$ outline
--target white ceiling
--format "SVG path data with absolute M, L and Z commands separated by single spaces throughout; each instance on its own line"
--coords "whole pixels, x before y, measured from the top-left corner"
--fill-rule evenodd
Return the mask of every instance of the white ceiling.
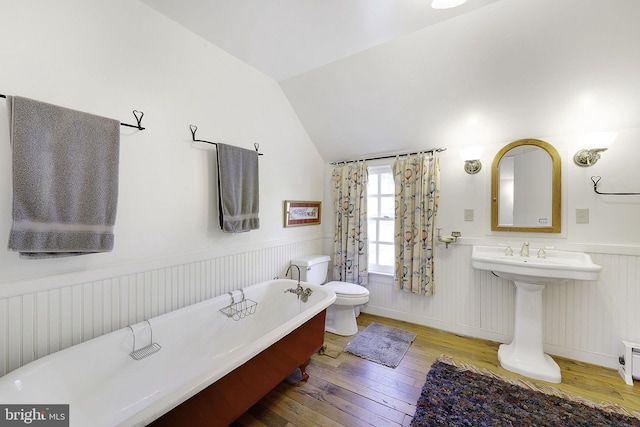
M 434 10 L 429 5 L 429 0 L 181 0 L 141 0 L 145 3 L 176 22 L 278 81 L 284 80 L 417 30 L 478 8 L 499 0 L 471 0 L 461 7 L 444 10 Z
M 640 127 L 640 0 L 469 0 L 464 6 L 447 10 L 432 10 L 428 0 L 203 0 L 141 0 L 158 11 L 278 81 L 320 153 L 326 161 L 357 158 L 371 154 L 399 152 L 440 146 L 449 148 L 502 142 L 522 138 Z

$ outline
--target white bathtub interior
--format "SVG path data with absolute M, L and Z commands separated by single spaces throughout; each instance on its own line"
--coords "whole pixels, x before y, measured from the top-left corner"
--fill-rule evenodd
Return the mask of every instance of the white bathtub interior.
M 44 357 L 11 372 L 0 379 L 0 403 L 27 403 L 70 404 L 71 426 L 143 425 L 186 400 L 247 361 L 329 306 L 335 299 L 335 294 L 318 286 L 307 284 L 314 291 L 306 304 L 285 290 L 298 284 L 292 280 L 274 280 L 254 285 L 244 290 L 245 296 L 258 303 L 255 313 L 237 321 L 218 311 L 231 303 L 231 296 L 224 295 L 150 319 L 149 323 L 153 329 L 153 341 L 161 346 L 160 351 L 140 360 L 135 360 L 128 355 L 133 349 L 132 330 L 127 327 Z M 133 326 L 137 339 L 136 348 L 150 344 L 149 325 L 145 321 Z

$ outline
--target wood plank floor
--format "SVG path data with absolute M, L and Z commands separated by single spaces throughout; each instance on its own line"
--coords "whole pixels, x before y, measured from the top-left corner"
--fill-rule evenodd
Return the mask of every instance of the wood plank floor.
M 500 368 L 497 358 L 498 343 L 460 336 L 405 322 L 384 318 L 363 313 L 358 318 L 359 331 L 364 330 L 372 321 L 414 332 L 418 335 L 400 364 L 395 370 L 340 351 L 347 345 L 351 338 L 326 333 L 325 340 L 328 355 L 314 355 L 307 370 L 311 378 L 306 382 L 301 382 L 299 372 L 294 372 L 282 383 L 236 421 L 234 427 L 352 426 L 409 426 L 414 412 L 416 403 L 431 365 L 441 353 L 510 378 L 525 378 Z M 615 370 L 561 358 L 553 357 L 562 369 L 563 380 L 561 384 L 553 384 L 527 379 L 528 381 L 554 387 L 576 396 L 580 396 L 597 403 L 606 402 L 619 404 L 640 415 L 640 384 L 628 387 Z

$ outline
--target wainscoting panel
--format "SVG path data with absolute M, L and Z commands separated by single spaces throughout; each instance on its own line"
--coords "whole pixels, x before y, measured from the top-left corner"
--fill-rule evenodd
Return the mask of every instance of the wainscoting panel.
M 321 252 L 323 240 L 319 238 L 313 240 L 283 244 L 236 254 L 207 257 L 200 254 L 191 261 L 144 270 L 121 274 L 114 270 L 114 275 L 100 280 L 77 283 L 74 273 L 64 278 L 68 283 L 52 288 L 48 286 L 45 290 L 0 298 L 0 376 L 25 364 L 51 353 L 136 323 L 204 300 L 219 295 L 283 275 L 292 258 Z
M 565 283 L 547 285 L 543 293 L 545 352 L 617 369 L 618 347 L 621 340 L 640 342 L 640 330 L 636 314 L 640 309 L 640 256 L 590 252 L 593 262 L 604 267 L 599 281 L 569 281 Z M 515 302 L 515 289 L 513 283 L 497 277 L 490 272 L 474 270 L 471 266 L 472 245 L 457 243 L 447 249 L 436 247 L 436 281 L 435 294 L 432 298 L 394 291 L 391 277 L 372 275 L 369 286 L 371 294 L 370 301 L 363 311 L 433 327 L 456 333 L 503 342 L 510 342 L 513 334 Z
M 283 244 L 232 254 L 218 254 L 181 257 L 179 262 L 163 261 L 136 271 L 101 273 L 98 280 L 88 280 L 85 272 L 12 287 L 15 296 L 4 290 L 0 302 L 0 375 L 38 358 L 81 342 L 164 313 L 277 276 L 283 276 L 291 258 L 321 252 L 328 242 L 319 239 Z M 603 267 L 600 280 L 593 282 L 577 281 L 548 285 L 544 290 L 545 348 L 550 353 L 605 366 L 617 368 L 618 346 L 621 340 L 640 342 L 640 332 L 636 315 L 640 305 L 640 256 L 591 252 L 592 260 Z M 510 342 L 513 332 L 515 291 L 513 284 L 488 272 L 474 270 L 471 266 L 471 245 L 459 243 L 436 248 L 436 288 L 433 298 L 395 291 L 390 276 L 370 275 L 370 301 L 364 311 L 462 334 L 503 342 Z

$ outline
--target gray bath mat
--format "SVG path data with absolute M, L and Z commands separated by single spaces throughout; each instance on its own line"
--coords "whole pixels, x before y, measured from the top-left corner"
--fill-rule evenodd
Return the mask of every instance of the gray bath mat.
M 344 351 L 377 363 L 394 368 L 398 366 L 408 349 L 412 341 L 416 339 L 416 334 L 411 332 L 373 322 L 363 331 L 357 335 L 347 346 Z

